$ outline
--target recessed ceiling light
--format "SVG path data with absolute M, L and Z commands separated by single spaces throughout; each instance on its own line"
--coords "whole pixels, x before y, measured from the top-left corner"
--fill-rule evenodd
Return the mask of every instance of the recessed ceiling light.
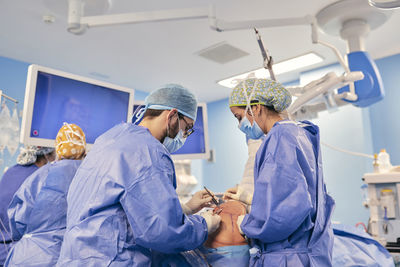
M 306 54 L 277 63 L 273 65 L 273 70 L 276 76 L 277 75 L 293 71 L 294 70 L 299 69 L 319 63 L 323 61 L 322 57 L 313 52 L 311 52 Z M 237 85 L 237 83 L 244 79 L 250 75 L 254 75 L 257 78 L 269 78 L 269 72 L 264 68 L 254 70 L 250 71 L 219 81 L 218 80 L 218 84 L 228 88 L 232 88 Z

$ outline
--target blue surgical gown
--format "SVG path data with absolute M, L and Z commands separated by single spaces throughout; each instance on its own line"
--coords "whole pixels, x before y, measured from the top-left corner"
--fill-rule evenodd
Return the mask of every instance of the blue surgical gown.
M 331 266 L 333 239 L 333 234 L 330 222 L 330 218 L 334 205 L 333 199 L 327 194 L 323 179 L 319 140 L 319 128 L 307 121 L 299 123 L 285 120 L 275 124 L 269 132 L 257 153 L 254 172 L 255 178 L 254 193 L 251 212 L 244 217 L 241 227 L 246 236 L 253 239 L 258 252 L 251 254 L 250 266 Z
M 67 205 L 66 198 L 69 186 L 81 162 L 80 160 L 63 160 L 47 164 L 28 177 L 15 194 L 9 206 L 8 213 L 10 220 L 10 225 L 14 239 L 18 240 L 11 249 L 4 266 L 22 266 L 26 267 L 31 266 L 53 266 L 56 264 L 61 246 L 66 225 L 66 219 Z
M 3 264 L 12 245 L 12 239 L 10 235 L 9 220 L 7 213 L 7 209 L 11 201 L 14 194 L 25 180 L 29 176 L 39 168 L 35 164 L 27 165 L 21 165 L 17 164 L 9 168 L 4 174 L 0 181 L 0 221 L 1 219 L 0 228 L 0 265 Z M 5 240 L 3 240 L 3 235 L 4 237 Z
M 206 267 L 210 266 L 215 267 L 245 267 L 249 266 L 249 251 L 250 247 L 247 245 L 227 246 L 215 248 L 209 248 L 201 246 L 197 249 L 177 254 L 169 254 L 153 253 L 153 258 L 152 267 Z
M 98 138 L 79 169 L 69 189 L 68 198 L 67 227 L 57 266 L 79 266 L 150 266 L 152 250 L 164 253 L 177 253 L 195 248 L 201 245 L 207 238 L 207 226 L 205 220 L 200 216 L 183 214 L 176 192 L 176 180 L 174 166 L 169 153 L 166 149 L 146 128 L 128 123 L 123 123 L 114 127 Z
M 333 228 L 335 236 L 333 251 L 333 267 L 353 266 L 374 267 L 394 267 L 395 265 L 392 257 L 388 251 L 378 242 L 369 235 L 361 230 L 348 225 L 334 224 Z

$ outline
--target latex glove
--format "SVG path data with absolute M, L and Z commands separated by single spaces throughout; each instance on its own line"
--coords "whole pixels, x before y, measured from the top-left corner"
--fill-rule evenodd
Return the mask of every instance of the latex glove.
M 253 194 L 245 190 L 240 186 L 236 186 L 236 187 L 228 189 L 224 194 L 224 199 L 231 199 L 240 201 L 248 205 L 251 205 L 253 197 Z
M 241 215 L 239 216 L 238 216 L 237 220 L 237 224 L 240 234 L 244 235 L 244 234 L 241 228 L 241 224 L 243 220 L 245 215 Z
M 182 205 L 182 209 L 184 213 L 188 215 L 193 214 L 199 211 L 203 208 L 209 206 L 210 206 L 210 202 L 212 201 L 212 197 L 209 195 L 205 189 L 204 189 L 195 193 L 191 199 L 186 203 Z
M 209 211 L 201 213 L 200 215 L 204 218 L 207 224 L 208 234 L 210 234 L 214 232 L 219 228 L 221 220 L 221 217 L 218 215 L 213 213 L 213 211 L 209 210 Z

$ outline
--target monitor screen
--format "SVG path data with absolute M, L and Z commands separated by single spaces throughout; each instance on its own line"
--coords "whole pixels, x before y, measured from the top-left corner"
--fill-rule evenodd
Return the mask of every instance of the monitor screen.
M 197 116 L 196 121 L 193 128 L 194 132 L 187 139 L 184 145 L 178 150 L 172 154 L 173 159 L 185 159 L 208 158 L 209 156 L 208 142 L 207 121 L 207 111 L 205 103 L 199 103 L 197 111 Z M 135 112 L 138 107 L 143 107 L 142 103 L 136 103 L 133 108 Z
M 201 153 L 205 153 L 206 151 L 205 138 L 204 128 L 203 115 L 203 107 L 199 106 L 197 112 L 197 116 L 196 121 L 193 128 L 194 130 L 193 134 L 190 135 L 187 139 L 184 145 L 180 149 L 173 153 L 174 154 L 186 154 Z
M 115 86 L 90 79 L 71 77 L 65 73 L 61 74 L 52 72 L 48 70 L 44 71 L 39 68 L 28 75 L 27 88 L 30 92 L 26 94 L 25 101 L 31 103 L 32 112 L 30 118 L 26 118 L 24 128 L 26 139 L 24 143 L 29 140 L 49 140 L 53 143 L 58 131 L 64 122 L 73 123 L 81 127 L 86 136 L 86 140 L 88 144 L 93 144 L 96 138 L 109 129 L 119 123 L 127 121 L 131 114 L 130 104 L 133 99 L 133 90 L 120 90 Z M 28 126 L 26 122 L 30 122 Z

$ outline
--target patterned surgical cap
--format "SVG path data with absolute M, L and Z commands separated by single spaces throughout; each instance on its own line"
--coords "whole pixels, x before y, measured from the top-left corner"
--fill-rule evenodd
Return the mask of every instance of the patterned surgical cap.
M 292 100 L 291 95 L 288 90 L 284 88 L 281 84 L 275 81 L 267 79 L 261 79 L 251 78 L 245 80 L 241 82 L 232 90 L 229 101 L 229 107 L 238 106 L 247 106 L 247 101 L 245 92 L 250 99 L 248 101 L 258 100 L 258 104 L 260 104 L 273 107 L 277 112 L 281 112 L 290 106 Z

